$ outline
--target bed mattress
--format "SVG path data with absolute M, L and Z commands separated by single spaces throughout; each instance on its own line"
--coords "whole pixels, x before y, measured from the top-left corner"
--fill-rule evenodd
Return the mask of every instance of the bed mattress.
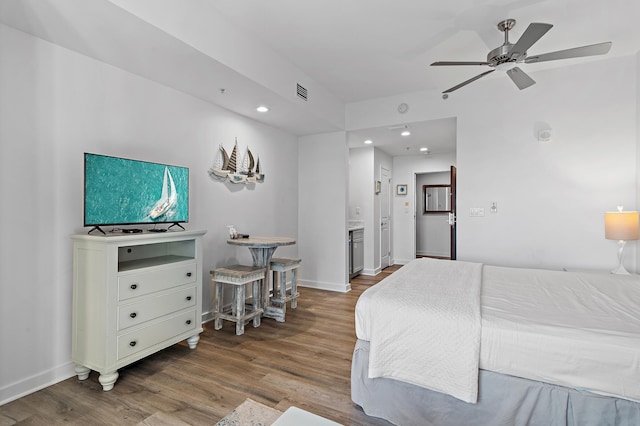
M 484 265 L 482 273 L 481 304 L 481 335 L 479 368 L 486 370 L 632 400 L 640 402 L 640 277 L 633 276 L 510 268 Z M 356 333 L 358 338 L 369 341 L 372 334 L 366 317 L 376 315 L 367 299 L 376 295 L 375 286 L 362 294 L 356 308 Z
M 584 273 L 484 266 L 481 296 L 482 329 L 481 334 L 480 368 L 492 371 L 628 399 L 640 402 L 640 281 L 637 276 L 625 276 L 597 273 Z

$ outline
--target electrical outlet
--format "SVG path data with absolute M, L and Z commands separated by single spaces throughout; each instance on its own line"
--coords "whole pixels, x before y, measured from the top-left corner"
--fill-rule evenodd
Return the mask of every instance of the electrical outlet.
M 484 208 L 470 208 L 470 216 L 473 217 L 483 217 L 484 215 Z

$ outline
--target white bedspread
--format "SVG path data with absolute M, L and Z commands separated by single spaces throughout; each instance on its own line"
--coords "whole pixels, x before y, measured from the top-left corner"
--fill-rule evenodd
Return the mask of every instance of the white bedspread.
M 636 275 L 624 276 L 605 273 L 584 273 L 498 267 L 486 265 L 483 270 L 482 303 L 482 327 L 480 368 L 497 372 L 623 398 L 640 402 L 640 278 Z
M 475 403 L 477 399 L 479 354 L 481 330 L 480 303 L 482 264 L 465 262 L 453 262 L 428 259 L 416 259 L 403 267 L 382 282 L 366 290 L 359 299 L 356 308 L 356 333 L 359 338 L 370 342 L 369 378 L 384 377 L 399 380 L 451 395 L 466 402 Z

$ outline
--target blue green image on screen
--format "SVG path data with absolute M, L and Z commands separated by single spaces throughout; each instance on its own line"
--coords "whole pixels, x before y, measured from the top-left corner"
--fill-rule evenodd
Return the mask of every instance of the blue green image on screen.
M 84 226 L 127 224 L 189 222 L 189 168 L 128 159 L 85 153 Z

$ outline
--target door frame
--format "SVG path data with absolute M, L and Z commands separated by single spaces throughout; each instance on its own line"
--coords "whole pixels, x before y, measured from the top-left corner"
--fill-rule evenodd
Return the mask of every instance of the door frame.
M 456 202 L 457 198 L 457 170 L 455 166 L 451 164 L 450 169 L 450 198 L 451 216 L 449 216 L 453 218 L 453 223 L 450 223 L 450 260 L 457 260 L 457 206 Z
M 385 267 L 382 261 L 384 257 L 383 254 L 383 232 L 382 230 L 384 217 L 382 213 L 383 209 L 384 197 L 380 196 L 379 215 L 379 220 L 380 224 L 379 231 L 379 264 L 381 270 L 392 264 L 392 214 L 392 205 L 393 207 L 392 198 L 391 186 L 392 176 L 392 170 L 382 165 L 380 167 L 380 179 L 381 185 L 386 185 L 386 198 L 388 214 L 387 220 L 388 234 L 388 255 L 387 264 Z M 387 181 L 384 182 L 383 170 L 387 171 Z M 384 195 L 384 191 L 381 191 L 381 195 Z
M 449 169 L 449 183 L 451 186 L 451 207 L 454 217 L 454 224 L 450 230 L 450 256 L 451 260 L 456 260 L 457 256 L 457 211 L 456 207 L 457 193 L 457 168 L 452 164 Z M 414 258 L 416 257 L 417 241 L 417 215 L 421 207 L 418 202 L 418 194 L 417 181 L 418 175 L 423 175 L 433 173 L 444 173 L 448 170 L 434 171 L 422 172 L 413 172 L 413 203 L 414 207 L 413 218 L 413 227 L 412 250 Z

